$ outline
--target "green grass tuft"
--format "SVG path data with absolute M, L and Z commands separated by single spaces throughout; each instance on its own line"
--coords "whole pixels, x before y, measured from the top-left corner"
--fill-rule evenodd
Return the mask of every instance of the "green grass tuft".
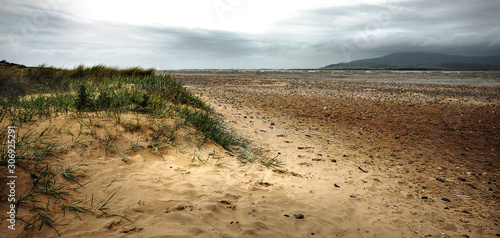
M 224 124 L 223 119 L 211 107 L 190 91 L 185 88 L 182 82 L 169 75 L 155 75 L 155 69 L 130 68 L 121 69 L 100 65 L 89 67 L 81 65 L 72 69 L 60 69 L 43 65 L 36 67 L 9 66 L 5 64 L 0 64 L 0 155 L 0 168 L 5 170 L 8 163 L 7 126 L 16 125 L 22 132 L 17 135 L 16 150 L 16 165 L 30 176 L 30 185 L 18 201 L 18 205 L 29 206 L 30 215 L 18 218 L 25 223 L 25 229 L 42 228 L 45 224 L 58 232 L 54 225 L 53 216 L 55 207 L 60 211 L 74 213 L 78 218 L 80 213 L 88 213 L 93 215 L 122 216 L 108 213 L 115 193 L 110 193 L 100 203 L 93 195 L 89 201 L 83 200 L 70 201 L 71 194 L 84 186 L 79 179 L 86 176 L 80 169 L 89 165 L 79 163 L 61 167 L 47 162 L 45 158 L 56 158 L 55 154 L 76 146 L 86 146 L 95 142 L 104 147 L 106 152 L 119 153 L 125 162 L 130 161 L 125 153 L 145 148 L 137 142 L 130 141 L 130 148 L 121 151 L 117 144 L 118 134 L 113 134 L 106 129 L 105 134 L 100 138 L 102 130 L 93 120 L 102 116 L 114 117 L 115 124 L 120 125 L 128 132 L 152 130 L 148 147 L 150 151 L 161 154 L 170 149 L 178 138 L 183 138 L 179 133 L 180 127 L 188 125 L 196 129 L 196 133 L 184 135 L 185 140 L 188 136 L 203 134 L 206 138 L 196 144 L 197 148 L 202 147 L 209 139 L 233 153 L 243 163 L 258 162 L 268 167 L 274 167 L 283 165 L 276 157 L 270 159 L 257 149 L 253 148 L 250 142 L 242 138 L 232 129 Z M 52 119 L 61 114 L 75 116 L 79 118 L 88 117 L 88 122 L 78 119 L 80 130 L 77 134 L 67 131 L 72 136 L 71 143 L 57 143 L 56 139 L 45 136 L 54 129 L 60 134 L 62 129 L 49 126 L 40 131 L 35 131 L 25 123 L 36 123 L 38 119 Z M 122 114 L 130 112 L 158 119 L 173 118 L 177 123 L 173 126 L 160 123 L 152 127 L 144 126 L 138 118 L 136 122 L 122 122 Z M 206 158 L 195 150 L 193 160 L 206 164 L 210 158 L 210 154 Z M 82 141 L 81 135 L 90 135 L 91 141 Z M 213 156 L 216 165 L 220 167 L 220 156 Z

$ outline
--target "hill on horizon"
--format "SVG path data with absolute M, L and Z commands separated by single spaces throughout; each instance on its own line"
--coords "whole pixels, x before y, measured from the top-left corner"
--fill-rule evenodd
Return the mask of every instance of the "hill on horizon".
M 371 69 L 369 70 L 382 69 L 405 70 L 407 69 L 428 70 L 500 70 L 500 55 L 486 56 L 462 56 L 431 53 L 422 53 L 409 52 L 405 53 L 394 53 L 382 57 L 352 61 L 348 63 L 344 63 L 332 64 L 319 69 L 345 69 L 358 70 Z

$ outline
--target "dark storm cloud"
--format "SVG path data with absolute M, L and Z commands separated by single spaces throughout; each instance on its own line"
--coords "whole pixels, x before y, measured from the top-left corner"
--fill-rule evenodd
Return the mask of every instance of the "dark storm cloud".
M 405 1 L 382 5 L 362 5 L 313 10 L 308 15 L 312 18 L 321 19 L 325 26 L 322 30 L 331 34 L 330 39 L 312 46 L 321 49 L 327 49 L 334 54 L 340 54 L 344 56 L 343 62 L 366 57 L 379 56 L 395 52 L 406 51 L 436 52 L 454 54 L 477 55 L 485 55 L 500 54 L 500 30 L 494 22 L 500 22 L 500 17 L 497 12 L 500 8 L 500 2 L 494 1 Z

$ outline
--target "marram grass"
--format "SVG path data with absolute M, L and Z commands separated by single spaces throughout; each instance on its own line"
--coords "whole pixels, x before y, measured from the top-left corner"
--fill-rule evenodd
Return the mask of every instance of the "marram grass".
M 80 168 L 92 165 L 78 163 L 71 165 L 61 166 L 50 164 L 45 158 L 53 157 L 55 152 L 87 144 L 97 143 L 105 149 L 106 153 L 123 153 L 141 148 L 137 142 L 130 141 L 130 148 L 123 152 L 116 144 L 117 134 L 109 132 L 102 136 L 96 134 L 97 127 L 92 121 L 94 117 L 109 116 L 115 119 L 115 123 L 123 126 L 126 131 L 135 132 L 147 127 L 139 122 L 122 121 L 122 114 L 131 112 L 137 115 L 143 115 L 153 118 L 172 118 L 179 122 L 172 126 L 158 124 L 154 128 L 148 148 L 153 152 L 160 152 L 174 146 L 180 126 L 192 126 L 199 133 L 235 154 L 237 159 L 244 163 L 257 161 L 268 167 L 282 166 L 281 162 L 275 158 L 268 158 L 258 149 L 253 148 L 250 142 L 238 136 L 233 129 L 225 125 L 221 117 L 212 108 L 193 93 L 185 88 L 182 83 L 169 75 L 156 75 L 154 69 L 131 68 L 121 69 L 99 65 L 91 67 L 79 66 L 73 69 L 60 69 L 43 65 L 36 67 L 8 67 L 0 65 L 0 169 L 6 170 L 8 155 L 6 126 L 14 125 L 23 132 L 18 135 L 17 144 L 17 166 L 31 176 L 31 186 L 20 195 L 18 206 L 29 207 L 30 216 L 17 218 L 25 224 L 25 229 L 32 229 L 47 226 L 52 228 L 58 233 L 53 220 L 55 211 L 71 212 L 80 218 L 80 214 L 122 216 L 118 214 L 110 214 L 108 207 L 115 193 L 111 191 L 102 199 L 93 196 L 80 200 L 69 200 L 70 194 L 86 186 L 80 180 L 86 176 Z M 72 135 L 72 141 L 59 146 L 56 140 L 43 135 L 49 131 L 58 129 L 55 125 L 48 125 L 44 130 L 36 131 L 25 125 L 44 119 L 50 120 L 62 115 L 88 117 L 89 123 L 79 121 L 81 130 L 77 133 L 68 132 Z M 88 132 L 93 141 L 83 141 L 81 135 Z M 199 154 L 193 157 L 204 163 Z M 127 158 L 123 155 L 122 160 L 126 162 Z M 221 165 L 218 157 L 216 165 Z

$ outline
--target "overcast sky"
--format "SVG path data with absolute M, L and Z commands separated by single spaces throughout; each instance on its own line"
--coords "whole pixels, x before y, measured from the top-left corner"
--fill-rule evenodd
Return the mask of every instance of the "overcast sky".
M 54 66 L 71 68 L 80 64 L 90 65 L 101 64 L 124 67 L 139 66 L 161 69 L 250 68 L 317 68 L 330 64 L 366 58 L 377 57 L 396 52 L 432 52 L 462 55 L 500 55 L 500 0 L 401 0 L 397 1 L 375 0 L 266 0 L 194 0 L 172 1 L 148 0 L 133 1 L 125 0 L 47 0 L 39 1 L 17 0 L 0 0 L 0 59 L 32 66 L 44 63 Z

